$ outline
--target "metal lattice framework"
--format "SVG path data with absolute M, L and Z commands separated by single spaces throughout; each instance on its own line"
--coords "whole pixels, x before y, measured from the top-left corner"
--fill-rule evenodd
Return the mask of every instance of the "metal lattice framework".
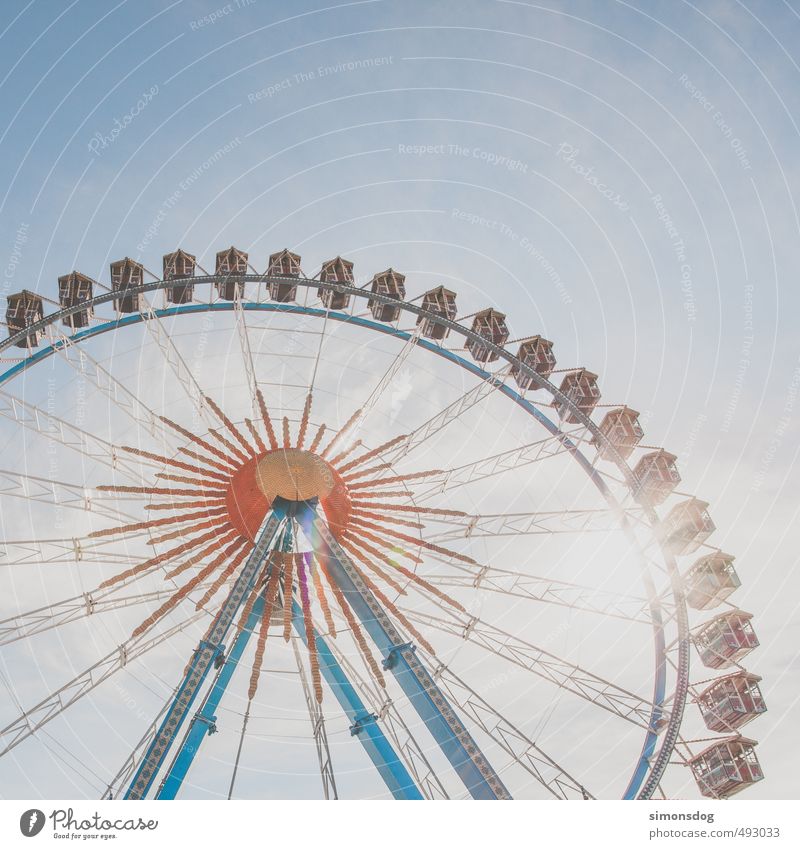
M 686 583 L 678 559 L 705 544 L 709 522 L 679 504 L 665 517 L 657 509 L 678 481 L 665 451 L 640 455 L 641 431 L 629 408 L 613 409 L 599 425 L 591 418 L 599 397 L 595 376 L 584 369 L 568 370 L 560 387 L 553 383 L 552 343 L 535 336 L 511 353 L 504 316 L 491 309 L 476 313 L 470 327 L 458 320 L 447 289 L 426 293 L 421 304 L 405 299 L 404 277 L 391 270 L 375 276 L 370 289 L 354 285 L 351 265 L 337 257 L 312 280 L 302 276 L 295 253 L 273 254 L 266 274 L 250 273 L 247 255 L 232 248 L 217 255 L 217 274 L 144 281 L 140 271 L 125 287 L 69 303 L 47 317 L 34 308 L 24 323 L 9 310 L 9 338 L 0 344 L 0 355 L 16 345 L 26 351 L 0 374 L 2 387 L 54 355 L 97 392 L 138 434 L 136 446 L 106 437 L 0 389 L 0 419 L 74 455 L 96 478 L 90 488 L 19 471 L 0 471 L 0 497 L 78 511 L 103 526 L 72 537 L 0 541 L 0 565 L 17 569 L 100 564 L 117 571 L 92 589 L 12 614 L 0 622 L 0 644 L 7 645 L 95 617 L 145 606 L 153 611 L 123 643 L 0 729 L 5 754 L 131 663 L 201 621 L 205 630 L 169 700 L 104 790 L 103 796 L 175 798 L 205 739 L 216 731 L 217 712 L 245 656 L 255 653 L 229 794 L 233 792 L 270 633 L 279 630 L 291 645 L 325 798 L 340 796 L 322 699 L 327 686 L 350 724 L 349 728 L 394 798 L 448 798 L 455 791 L 440 773 L 447 767 L 473 798 L 507 798 L 515 793 L 505 776 L 515 772 L 554 798 L 594 798 L 583 781 L 435 650 L 436 634 L 504 668 L 515 668 L 645 735 L 623 797 L 645 799 L 662 793 L 666 769 L 676 755 L 690 766 L 704 796 L 727 796 L 759 777 L 753 769 L 723 787 L 715 777 L 713 757 L 752 757 L 737 728 L 758 712 L 755 707 L 733 717 L 689 679 L 689 651 L 694 642 L 709 667 L 729 665 L 744 655 L 720 650 L 710 630 L 748 622 L 722 613 L 708 626 L 691 629 L 686 599 L 697 609 L 715 606 L 722 589 L 698 599 L 697 566 Z M 485 619 L 464 605 L 484 597 L 653 630 L 655 657 L 652 694 L 646 696 Z M 538 574 L 506 561 L 503 549 L 487 558 L 481 546 L 520 539 L 587 539 L 619 531 L 639 567 L 640 595 Z M 335 323 L 400 341 L 389 366 L 338 428 L 314 421 L 314 391 L 327 331 Z M 200 384 L 167 324 L 207 313 L 232 313 L 251 415 L 234 421 Z M 432 354 L 478 379 L 466 391 L 406 432 L 370 448 L 368 423 L 419 351 Z M 276 415 L 260 366 L 261 347 L 253 342 L 251 314 L 316 322 L 320 328 L 304 404 Z M 455 496 L 543 469 L 568 459 L 593 486 L 603 506 L 474 513 L 453 506 Z M 164 415 L 86 349 L 92 338 L 141 323 L 191 414 L 183 425 Z M 544 430 L 545 436 L 440 469 L 408 465 L 462 422 L 497 398 L 512 403 Z M 702 752 L 681 731 L 689 695 L 702 704 L 705 723 L 719 733 Z M 98 311 L 124 301 L 140 305 L 107 320 Z M 734 674 L 718 686 L 744 694 L 744 678 Z M 157 310 L 145 298 L 160 291 L 173 303 Z M 175 625 L 170 618 L 189 601 L 197 608 Z M 342 650 L 338 635 L 347 632 L 355 647 L 351 656 Z M 135 549 L 137 539 L 152 547 L 146 558 Z M 509 761 L 499 771 L 488 751 Z M 415 733 L 419 726 L 430 735 L 423 744 Z M 168 585 L 145 582 L 164 575 Z

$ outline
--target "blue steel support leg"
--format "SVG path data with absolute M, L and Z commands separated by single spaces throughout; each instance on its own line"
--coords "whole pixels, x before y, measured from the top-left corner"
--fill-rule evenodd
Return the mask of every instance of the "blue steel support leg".
M 256 577 L 270 550 L 279 528 L 286 515 L 280 505 L 274 505 L 263 526 L 253 549 L 231 590 L 194 654 L 174 699 L 139 765 L 124 799 L 144 799 L 175 740 L 208 673 L 223 650 L 223 641 L 237 612 L 254 585 Z
M 193 718 L 189 729 L 177 755 L 155 798 L 160 799 L 175 799 L 205 736 L 215 731 L 216 711 L 254 630 L 260 621 L 265 604 L 263 595 L 258 595 L 244 628 L 239 634 L 226 658 L 202 707 Z
M 324 522 L 317 517 L 313 505 L 303 505 L 292 508 L 316 552 L 326 558 L 330 573 L 384 657 L 384 667 L 392 671 L 401 687 L 474 799 L 510 799 L 510 794 L 442 693 L 430 674 L 417 657 L 414 646 L 406 642 L 388 617 Z
M 315 630 L 314 635 L 322 674 L 351 722 L 351 734 L 359 740 L 395 799 L 424 799 L 408 771 L 381 730 L 377 716 L 369 712 L 323 638 Z M 297 601 L 293 600 L 292 611 L 295 630 L 307 646 L 303 613 Z
M 376 717 L 368 711 L 322 637 L 314 632 L 322 673 L 345 712 L 352 722 L 351 730 L 365 749 L 395 799 L 423 799 L 422 795 L 379 726 Z M 215 727 L 215 713 L 251 636 L 263 613 L 264 598 L 260 595 L 254 605 L 246 626 L 238 636 L 201 710 L 197 713 L 168 774 L 155 798 L 160 799 L 175 799 L 205 736 Z M 293 600 L 293 624 L 299 636 L 305 641 L 306 635 L 302 608 Z

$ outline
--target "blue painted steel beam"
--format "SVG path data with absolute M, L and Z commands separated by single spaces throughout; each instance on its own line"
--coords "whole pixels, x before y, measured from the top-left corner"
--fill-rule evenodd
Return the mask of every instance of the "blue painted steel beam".
M 209 693 L 202 706 L 193 719 L 170 770 L 155 797 L 157 799 L 175 799 L 205 736 L 216 731 L 216 711 L 254 630 L 260 621 L 265 604 L 263 595 L 258 595 L 244 628 L 238 635 L 219 672 Z
M 197 695 L 215 662 L 224 650 L 223 642 L 235 615 L 254 586 L 257 574 L 264 563 L 285 515 L 278 504 L 274 506 L 263 525 L 253 549 L 230 592 L 208 629 L 205 637 L 194 652 L 190 664 L 157 732 L 147 749 L 125 795 L 124 799 L 144 799 L 169 752 L 184 722 Z
M 383 667 L 392 672 L 404 692 L 473 798 L 478 799 L 511 799 L 510 794 L 461 721 L 430 674 L 417 657 L 414 646 L 405 641 L 324 523 L 318 518 L 312 505 L 294 507 L 296 516 L 318 556 L 325 558 L 330 575 L 337 583 L 355 613 L 384 657 Z
M 315 638 L 322 674 L 351 722 L 351 732 L 359 740 L 395 799 L 423 799 L 422 794 L 378 724 L 377 717 L 368 711 L 358 694 L 322 637 L 315 631 Z M 205 737 L 216 730 L 216 712 L 252 634 L 263 614 L 264 604 L 263 594 L 258 596 L 244 629 L 239 634 L 220 671 L 201 709 L 195 716 L 170 770 L 155 798 L 160 799 L 175 799 Z M 295 599 L 292 603 L 293 624 L 298 635 L 306 642 L 305 626 L 302 610 Z
M 350 681 L 323 638 L 315 630 L 314 635 L 322 674 L 351 722 L 351 735 L 356 736 L 364 748 L 395 799 L 422 800 L 423 796 L 409 773 L 381 729 L 377 717 L 367 709 Z M 294 599 L 292 608 L 294 628 L 307 646 L 306 635 L 302 609 Z
M 254 630 L 261 620 L 265 604 L 263 594 L 259 594 L 254 604 L 244 628 L 238 635 L 231 650 L 227 655 L 201 708 L 194 716 L 177 754 L 155 797 L 157 799 L 175 799 L 205 736 L 216 731 L 216 711 Z M 291 535 L 284 532 L 282 550 L 287 551 L 291 545 Z

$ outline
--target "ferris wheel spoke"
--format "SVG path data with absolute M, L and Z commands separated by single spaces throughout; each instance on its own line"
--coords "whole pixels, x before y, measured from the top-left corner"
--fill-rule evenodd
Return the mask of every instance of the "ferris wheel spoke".
M 161 354 L 165 362 L 176 378 L 192 405 L 194 414 L 198 421 L 203 421 L 207 424 L 214 424 L 214 419 L 207 409 L 204 393 L 191 370 L 172 339 L 171 334 L 165 329 L 160 317 L 153 307 L 148 303 L 145 312 L 145 327 Z
M 326 800 L 339 799 L 328 741 L 324 715 L 321 704 L 317 701 L 309 683 L 297 643 L 298 638 L 294 637 L 291 642 L 294 656 L 311 724 L 319 765 L 323 791 Z
M 456 516 L 431 516 L 430 521 L 447 524 L 450 528 L 442 533 L 426 535 L 426 540 L 438 543 L 457 539 L 545 534 L 567 534 L 600 532 L 605 533 L 620 530 L 620 513 L 638 521 L 644 514 L 639 508 L 630 508 L 624 511 L 613 509 L 591 508 L 554 511 Z
M 415 490 L 415 497 L 417 501 L 423 502 L 435 495 L 446 493 L 475 482 L 482 482 L 493 477 L 512 471 L 517 471 L 522 467 L 549 459 L 573 451 L 586 429 L 582 427 L 566 431 L 561 431 L 521 447 L 501 452 L 461 466 L 444 471 L 431 478 Z
M 139 483 L 147 481 L 139 466 L 147 461 L 142 457 L 138 462 L 131 462 L 117 446 L 77 426 L 56 417 L 32 404 L 17 398 L 5 392 L 0 392 L 0 416 L 37 434 L 47 440 L 58 443 L 76 452 L 86 459 L 98 462 Z
M 205 611 L 197 611 L 186 620 L 153 636 L 142 635 L 128 640 L 18 717 L 0 731 L 0 757 L 5 755 L 67 709 L 133 661 L 159 645 L 168 641 L 205 615 Z
M 132 391 L 128 388 L 96 360 L 72 338 L 66 335 L 54 324 L 48 328 L 52 346 L 66 363 L 80 376 L 87 379 L 99 390 L 119 409 L 153 436 L 160 433 L 165 440 L 168 436 L 174 439 L 174 434 L 164 426 L 162 419 Z
M 374 410 L 386 392 L 392 385 L 418 342 L 421 334 L 421 325 L 416 327 L 381 378 L 373 388 L 366 400 L 361 406 L 358 412 L 358 417 L 353 427 L 354 432 L 351 437 L 362 427 L 370 413 Z M 338 439 L 338 434 L 328 447 L 328 451 Z
M 259 418 L 259 404 L 257 398 L 258 383 L 244 310 L 242 304 L 243 288 L 237 286 L 235 291 L 234 304 L 234 314 L 240 348 L 254 417 Z
M 80 486 L 51 479 L 8 470 L 0 470 L 0 497 L 11 497 L 25 499 L 31 502 L 50 504 L 58 508 L 64 508 L 93 513 L 98 516 L 115 520 L 136 520 L 135 514 L 125 513 L 106 499 L 100 498 L 96 491 Z
M 110 542 L 95 542 L 80 538 L 60 538 L 37 540 L 0 540 L 0 566 L 22 566 L 64 564 L 73 564 L 81 562 L 93 562 L 116 565 L 123 565 L 138 562 L 141 558 L 131 554 L 117 552 L 107 548 Z
M 539 746 L 460 678 L 445 664 L 429 657 L 428 661 L 433 669 L 433 673 L 448 698 L 486 734 L 512 758 L 512 762 L 520 766 L 536 779 L 550 794 L 559 799 L 594 799 L 584 786 L 572 776 Z
M 120 590 L 136 582 L 140 576 L 134 576 L 110 588 L 97 588 L 75 596 L 10 617 L 0 622 L 0 646 L 9 644 L 85 618 L 108 612 L 112 612 L 137 605 L 160 601 L 174 595 L 175 586 L 122 596 L 117 595 Z M 197 587 L 198 592 L 207 589 L 210 582 Z
M 416 450 L 434 436 L 442 431 L 450 424 L 476 406 L 487 397 L 504 384 L 505 379 L 511 372 L 511 366 L 509 365 L 490 375 L 410 433 L 402 442 L 384 455 L 384 459 L 396 463 Z
M 370 413 L 377 405 L 387 390 L 393 383 L 396 377 L 414 348 L 420 337 L 419 329 L 416 329 L 405 342 L 405 343 L 381 378 L 377 382 L 364 402 L 341 428 L 335 432 L 322 453 L 322 457 L 329 456 L 334 446 L 345 447 L 348 451 L 353 449 L 352 443 Z
M 449 618 L 427 613 L 407 611 L 408 617 L 418 624 L 433 628 L 460 638 L 534 674 L 579 697 L 634 724 L 649 730 L 654 710 L 662 719 L 668 715 L 665 709 L 575 664 L 509 633 L 476 617 L 448 611 Z
M 645 597 L 614 593 L 596 588 L 523 573 L 498 567 L 479 564 L 475 566 L 434 556 L 435 560 L 451 567 L 454 571 L 449 574 L 426 575 L 424 579 L 438 587 L 461 587 L 500 594 L 512 598 L 517 598 L 562 606 L 572 609 L 652 625 L 652 619 Z

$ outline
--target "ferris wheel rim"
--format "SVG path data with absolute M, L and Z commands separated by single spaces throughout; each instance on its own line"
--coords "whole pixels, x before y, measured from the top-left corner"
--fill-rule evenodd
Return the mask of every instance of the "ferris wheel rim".
M 656 670 L 651 715 L 641 752 L 623 798 L 650 798 L 664 774 L 679 734 L 689 687 L 688 652 L 690 637 L 687 611 L 674 556 L 662 548 L 661 552 L 670 582 L 678 632 L 676 678 L 666 727 L 656 725 L 664 716 L 667 663 L 663 624 L 658 593 L 648 592 L 656 649 Z M 476 342 L 532 380 L 535 388 L 547 391 L 556 402 L 569 408 L 570 412 L 595 438 L 622 474 L 626 488 L 633 496 L 637 479 L 627 462 L 594 422 L 565 394 L 510 351 L 462 325 L 410 302 L 344 283 L 330 283 L 303 277 L 256 274 L 216 274 L 190 277 L 192 285 L 213 285 L 233 279 L 244 284 L 290 283 L 295 286 L 334 292 L 397 307 L 402 311 L 444 326 L 469 341 Z M 35 351 L 0 374 L 0 387 L 68 345 L 79 343 L 99 335 L 151 320 L 211 312 L 233 312 L 237 305 L 227 300 L 174 304 L 157 310 L 152 307 L 83 329 Z M 562 443 L 570 443 L 569 452 L 605 498 L 610 499 L 610 492 L 601 474 L 554 422 L 502 379 L 449 349 L 418 336 L 415 344 L 466 370 L 484 381 L 491 381 L 497 389 L 535 419 L 553 435 L 562 434 Z M 243 296 L 239 303 L 243 311 L 279 313 L 327 318 L 406 341 L 411 339 L 412 333 L 398 329 L 397 323 L 383 323 L 349 313 L 294 303 L 245 300 Z M 110 291 L 49 314 L 0 342 L 0 352 L 71 315 L 116 300 L 120 293 Z M 126 289 L 126 295 L 146 294 L 166 290 L 186 284 L 186 279 L 157 280 Z M 634 495 L 652 527 L 659 519 L 651 504 Z M 658 740 L 663 732 L 663 741 L 655 756 Z

